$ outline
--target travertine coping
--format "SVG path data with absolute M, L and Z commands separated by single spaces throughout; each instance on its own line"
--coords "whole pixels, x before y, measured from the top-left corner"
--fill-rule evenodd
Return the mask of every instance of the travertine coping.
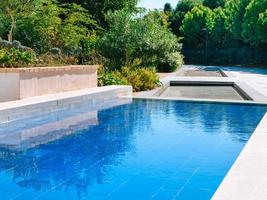
M 89 70 L 89 71 L 93 70 L 97 70 L 99 67 L 99 65 L 69 65 L 65 66 L 60 66 L 42 67 L 37 67 L 13 68 L 0 68 L 0 73 L 12 73 L 29 72 L 48 72 L 61 71 L 78 70 Z
M 267 135 L 267 113 L 263 118 L 248 142 L 238 158 L 214 195 L 212 200 L 263 200 L 267 199 Z

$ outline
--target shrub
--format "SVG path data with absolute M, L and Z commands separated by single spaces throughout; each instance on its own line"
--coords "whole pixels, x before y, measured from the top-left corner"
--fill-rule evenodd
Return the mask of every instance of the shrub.
M 166 56 L 162 61 L 157 67 L 157 70 L 161 72 L 173 72 L 177 70 L 177 68 L 181 67 L 183 64 L 183 57 L 180 53 L 176 52 L 177 53 L 172 53 Z
M 98 86 L 116 85 L 128 85 L 128 81 L 123 77 L 122 77 L 120 73 L 110 72 L 108 73 L 103 73 L 98 76 Z
M 135 92 L 144 91 L 153 89 L 160 85 L 159 77 L 158 76 L 155 69 L 153 68 L 135 68 L 123 67 L 120 71 L 116 71 L 107 73 L 100 74 L 99 77 L 98 82 L 99 86 L 112 85 L 132 85 L 134 93 Z
M 29 65 L 35 63 L 36 59 L 36 57 L 35 53 L 31 50 L 21 51 L 15 48 L 3 48 L 1 49 L 0 50 L 0 66 L 3 67 L 24 67 Z
M 129 84 L 132 85 L 134 93 L 135 92 L 144 91 L 153 89 L 157 87 L 160 83 L 159 78 L 154 68 L 143 68 L 145 67 L 136 68 L 132 69 L 128 67 L 123 67 L 120 73 L 122 77 L 125 77 Z
M 53 53 L 49 53 L 43 54 L 39 56 L 37 65 L 40 66 L 51 66 L 68 65 L 74 65 L 78 64 L 78 60 L 75 56 L 69 55 L 59 54 L 55 54 L 56 50 L 56 48 L 54 48 L 53 51 L 54 51 Z

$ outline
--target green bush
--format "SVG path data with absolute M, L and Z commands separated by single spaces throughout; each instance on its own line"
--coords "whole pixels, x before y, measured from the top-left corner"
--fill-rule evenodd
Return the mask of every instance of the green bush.
M 122 78 L 121 74 L 113 72 L 109 72 L 107 73 L 103 73 L 98 76 L 98 86 L 116 85 L 128 85 L 128 81 L 123 77 Z
M 101 73 L 99 76 L 98 80 L 98 84 L 99 86 L 112 85 L 132 85 L 134 93 L 135 92 L 144 91 L 153 89 L 160 85 L 159 77 L 158 76 L 155 69 L 151 68 L 135 68 L 123 67 L 120 71 L 116 71 L 107 73 Z
M 159 77 L 158 76 L 155 69 L 153 68 L 138 68 L 132 69 L 125 67 L 121 69 L 121 72 L 122 76 L 126 78 L 129 84 L 132 85 L 134 93 L 135 92 L 144 91 L 153 89 L 160 85 Z
M 36 61 L 36 57 L 35 53 L 31 50 L 21 51 L 15 48 L 1 48 L 0 51 L 0 66 L 3 67 L 24 67 L 32 64 Z
M 168 55 L 163 59 L 161 63 L 158 64 L 157 69 L 160 72 L 173 72 L 177 70 L 177 68 L 181 67 L 183 64 L 183 58 L 182 54 L 181 54 L 177 52 L 176 53 L 172 53 Z

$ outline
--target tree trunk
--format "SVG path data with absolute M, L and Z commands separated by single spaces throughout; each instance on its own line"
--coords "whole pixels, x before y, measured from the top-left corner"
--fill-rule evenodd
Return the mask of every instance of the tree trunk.
M 6 8 L 8 15 L 9 13 L 12 22 L 11 23 L 11 27 L 7 36 L 8 37 L 8 41 L 11 42 L 13 41 L 13 32 L 16 26 L 16 21 L 13 15 L 12 14 L 12 13 L 8 7 Z

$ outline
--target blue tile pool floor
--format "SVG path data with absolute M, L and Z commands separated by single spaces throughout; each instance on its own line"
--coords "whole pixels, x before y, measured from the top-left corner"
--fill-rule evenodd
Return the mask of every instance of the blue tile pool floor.
M 88 112 L 83 108 L 66 111 L 7 124 L 0 125 L 0 138 L 4 138 L 0 154 L 0 200 L 17 199 L 30 199 L 45 200 L 49 199 L 64 200 L 101 200 L 105 199 L 116 200 L 145 200 L 149 199 L 162 200 L 209 200 L 216 190 L 266 111 L 266 107 L 243 105 L 188 103 L 168 101 L 136 100 L 132 103 L 96 112 Z M 11 137 L 3 137 L 9 133 Z

